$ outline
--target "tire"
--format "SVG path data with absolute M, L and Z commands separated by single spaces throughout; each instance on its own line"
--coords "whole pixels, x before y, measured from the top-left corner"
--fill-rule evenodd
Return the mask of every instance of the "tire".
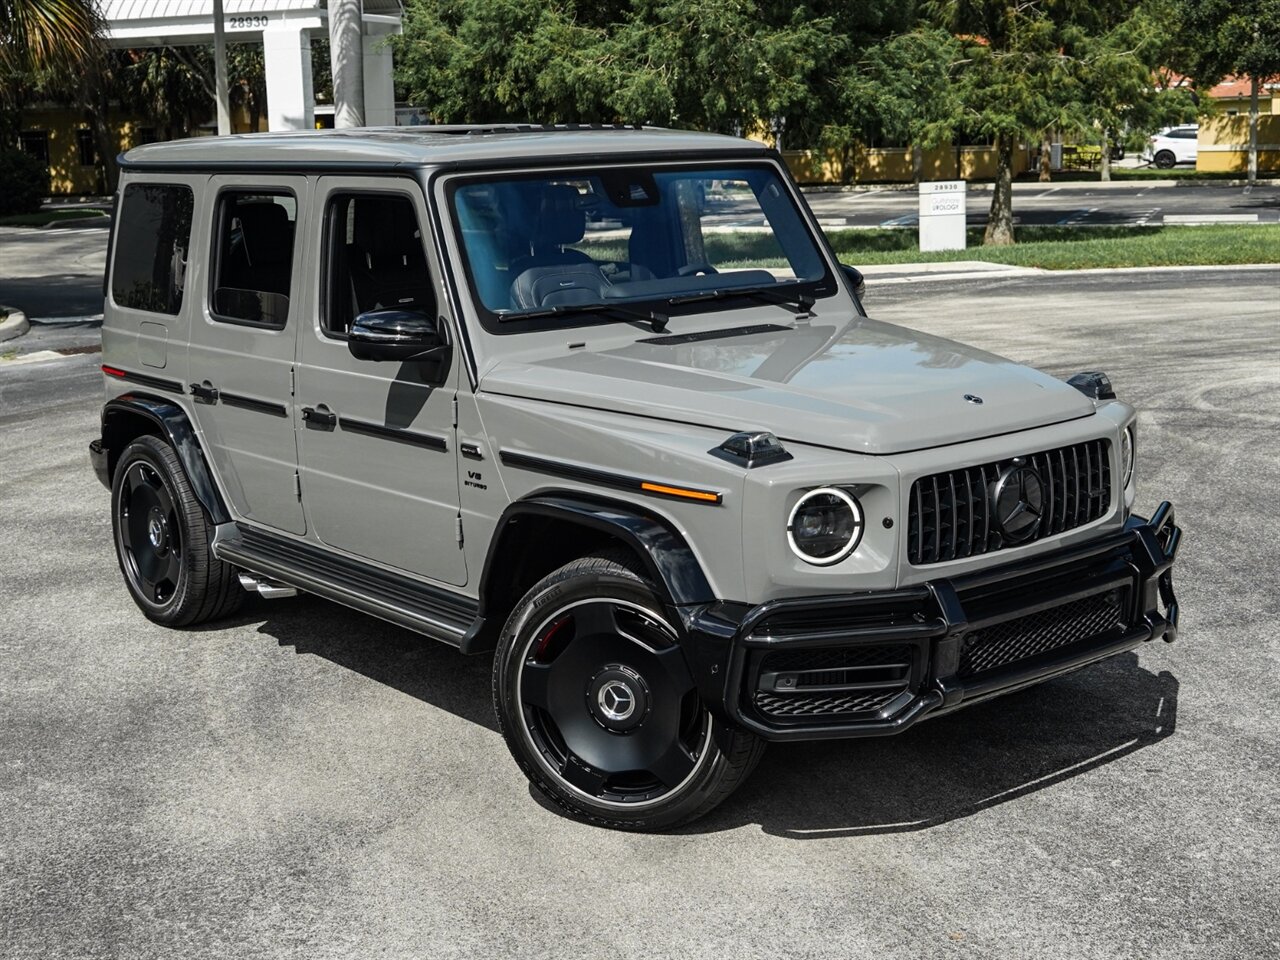
M 1172 151 L 1166 150 L 1161 150 L 1155 154 L 1153 161 L 1155 166 L 1161 169 L 1168 169 L 1173 168 L 1176 164 L 1176 156 Z
M 209 548 L 213 530 L 172 447 L 155 436 L 141 436 L 123 451 L 116 467 L 112 487 L 113 536 L 120 568 L 131 596 L 147 618 L 159 624 L 175 627 L 189 626 L 233 614 L 245 597 L 233 567 L 213 557 Z
M 574 561 L 542 579 L 520 600 L 504 627 L 494 661 L 493 694 L 498 723 L 512 755 L 536 789 L 568 815 L 612 829 L 648 831 L 672 828 L 704 816 L 742 783 L 761 758 L 765 742 L 712 716 L 699 699 L 676 631 L 667 620 L 657 590 L 634 569 L 634 558 L 626 552 L 613 552 Z

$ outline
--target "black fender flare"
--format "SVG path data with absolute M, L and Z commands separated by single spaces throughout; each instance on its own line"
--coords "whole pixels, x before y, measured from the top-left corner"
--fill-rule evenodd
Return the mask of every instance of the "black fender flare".
M 101 444 L 108 461 L 108 478 L 114 474 L 115 465 L 125 446 L 138 435 L 138 431 L 125 427 L 130 418 L 143 418 L 156 428 L 150 431 L 164 438 L 174 450 L 182 464 L 194 493 L 215 525 L 230 521 L 230 515 L 215 482 L 188 415 L 181 407 L 173 402 L 141 394 L 125 393 L 106 402 L 101 415 L 102 432 Z
M 495 577 L 501 575 L 501 553 L 505 535 L 521 517 L 540 517 L 560 520 L 606 534 L 630 547 L 642 562 L 651 581 L 658 586 L 680 626 L 679 608 L 710 604 L 717 599 L 699 561 L 686 541 L 666 520 L 636 505 L 605 498 L 566 492 L 544 492 L 510 503 L 499 519 L 490 542 L 479 586 L 479 615 L 461 644 L 462 653 L 476 653 L 494 649 L 501 624 L 491 623 L 492 617 L 486 615 L 487 598 L 493 595 Z

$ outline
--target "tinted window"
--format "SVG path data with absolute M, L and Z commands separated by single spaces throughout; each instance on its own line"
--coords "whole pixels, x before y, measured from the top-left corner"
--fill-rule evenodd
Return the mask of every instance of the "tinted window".
M 337 194 L 329 200 L 326 224 L 327 249 L 324 304 L 322 322 L 325 332 L 338 337 L 346 335 L 355 316 L 368 311 L 393 308 L 435 313 L 435 296 L 424 253 L 423 238 L 413 203 L 408 197 L 385 194 Z
M 453 190 L 452 206 L 482 318 L 494 331 L 515 332 L 522 313 L 541 313 L 535 329 L 548 327 L 547 310 L 604 304 L 651 303 L 646 309 L 694 311 L 756 305 L 749 295 L 732 300 L 719 296 L 726 289 L 790 288 L 806 295 L 835 290 L 813 237 L 776 171 L 768 165 L 748 167 L 606 168 L 563 174 L 468 179 Z M 567 322 L 582 322 L 582 310 Z
M 290 193 L 255 192 L 226 192 L 220 195 L 215 229 L 212 312 L 216 320 L 282 328 L 288 315 L 296 218 L 296 201 Z
M 121 202 L 117 230 L 113 243 L 112 298 L 120 306 L 176 316 L 181 307 L 191 228 L 193 193 L 188 187 L 169 184 L 131 184 L 125 188 Z

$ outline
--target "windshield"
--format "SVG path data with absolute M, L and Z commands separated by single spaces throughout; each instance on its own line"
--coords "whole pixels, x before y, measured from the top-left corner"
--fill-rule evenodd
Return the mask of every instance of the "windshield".
M 813 236 L 776 169 L 768 164 L 671 168 L 636 166 L 470 178 L 452 184 L 450 200 L 478 310 L 487 329 L 504 333 L 562 325 L 615 322 L 660 310 L 662 316 L 769 303 L 806 303 L 837 289 Z

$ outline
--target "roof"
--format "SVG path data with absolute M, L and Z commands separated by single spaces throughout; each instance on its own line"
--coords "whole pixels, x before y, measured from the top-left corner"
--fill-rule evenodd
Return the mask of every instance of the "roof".
M 428 165 L 511 159 L 540 160 L 585 156 L 641 154 L 675 155 L 681 152 L 766 152 L 762 144 L 729 136 L 659 128 L 564 126 L 514 125 L 383 127 L 245 134 L 223 137 L 205 137 L 149 144 L 129 150 L 122 159 L 123 166 L 209 167 L 222 165 L 288 167 L 344 165 L 380 167 Z
M 213 12 L 213 0 L 99 0 L 99 10 L 104 20 L 125 22 L 141 19 L 198 17 L 210 18 Z M 319 10 L 324 5 L 320 0 L 224 0 L 224 16 L 255 14 L 260 15 L 286 12 Z M 401 11 L 401 3 L 397 0 L 363 0 L 363 12 L 398 15 Z
M 1206 92 L 1209 97 L 1215 99 L 1232 99 L 1247 98 L 1251 96 L 1251 80 L 1246 77 L 1228 77 Z M 1259 84 L 1259 92 L 1261 96 L 1268 96 L 1270 88 L 1274 88 L 1280 80 L 1280 76 Z

